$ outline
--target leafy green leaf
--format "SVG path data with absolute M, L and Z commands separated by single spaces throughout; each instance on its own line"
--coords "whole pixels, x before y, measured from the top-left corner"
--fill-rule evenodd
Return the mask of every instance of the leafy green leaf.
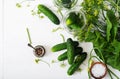
M 116 54 L 118 54 L 119 56 L 120 48 L 120 42 L 119 42 L 116 40 L 115 39 L 112 43 L 112 45 L 115 49 Z
M 16 3 L 16 7 L 21 8 L 22 7 L 20 3 Z
M 112 10 L 108 10 L 107 13 L 107 15 L 109 19 L 112 24 L 112 28 L 111 32 L 113 40 L 115 40 L 117 33 L 117 31 L 119 24 L 114 12 Z
M 111 34 L 110 32 L 112 28 L 112 24 L 109 19 L 107 15 L 106 16 L 106 20 L 107 26 L 106 33 L 107 37 L 107 41 L 109 41 Z

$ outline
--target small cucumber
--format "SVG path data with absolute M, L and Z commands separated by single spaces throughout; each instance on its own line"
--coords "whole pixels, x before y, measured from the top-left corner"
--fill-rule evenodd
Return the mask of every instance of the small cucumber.
M 73 42 L 74 41 L 70 38 L 68 38 L 67 41 L 67 53 L 68 63 L 71 64 L 73 63 L 75 56 L 75 48 Z
M 61 61 L 68 59 L 67 58 L 67 50 L 66 52 L 58 56 L 58 60 Z M 83 49 L 80 47 L 76 47 L 75 50 L 75 56 L 82 53 Z
M 51 51 L 54 52 L 60 51 L 66 49 L 67 49 L 67 42 L 63 42 L 65 43 L 62 43 L 55 45 L 51 48 Z M 77 41 L 74 41 L 73 43 L 76 48 L 79 44 Z
M 74 23 L 76 23 L 77 20 L 79 16 L 74 12 L 71 12 L 67 18 L 66 21 L 66 25 L 70 25 Z
M 70 14 L 69 12 L 68 18 L 67 16 L 66 23 L 67 27 L 73 30 L 77 30 L 81 29 L 81 28 L 84 24 L 84 19 L 82 15 L 78 13 L 72 12 Z
M 67 58 L 67 51 L 62 54 L 58 56 L 58 60 L 61 61 L 68 59 Z
M 68 26 L 70 29 L 78 30 L 82 27 L 77 24 L 72 24 Z
M 48 17 L 53 23 L 58 25 L 59 23 L 60 25 L 60 20 L 58 18 L 49 8 L 42 4 L 39 4 L 38 6 L 38 10 Z
M 77 56 L 77 58 L 76 58 L 74 63 L 70 66 L 67 72 L 68 75 L 72 75 L 79 67 L 82 62 L 86 59 L 87 55 L 87 53 L 83 52 L 85 53 L 81 53 L 83 54 Z

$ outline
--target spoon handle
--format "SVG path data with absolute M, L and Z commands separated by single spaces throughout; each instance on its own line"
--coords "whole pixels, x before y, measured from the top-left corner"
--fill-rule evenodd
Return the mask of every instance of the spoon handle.
M 34 49 L 35 49 L 32 45 L 28 43 L 28 46 Z

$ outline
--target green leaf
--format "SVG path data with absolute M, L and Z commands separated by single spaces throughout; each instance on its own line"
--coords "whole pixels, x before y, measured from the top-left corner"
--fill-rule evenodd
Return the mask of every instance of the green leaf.
M 64 68 L 65 66 L 66 68 L 66 64 L 62 63 L 61 62 L 60 67 Z
M 115 15 L 115 12 L 111 11 L 113 10 L 108 10 L 110 11 L 107 11 L 107 15 L 109 19 L 112 24 L 111 35 L 112 35 L 111 39 L 112 37 L 114 41 L 115 39 L 117 34 L 117 30 L 119 25 L 119 23 Z
M 120 42 L 116 40 L 115 39 L 112 43 L 112 45 L 115 49 L 116 54 L 119 56 L 120 48 Z
M 90 24 L 88 27 L 86 33 L 85 33 L 85 40 L 88 42 L 90 41 L 88 38 L 89 38 L 89 36 L 93 36 L 89 34 L 95 34 L 91 32 L 92 29 L 94 25 L 93 24 Z M 93 35 L 94 36 L 94 35 Z M 92 40 L 93 40 L 93 39 Z
M 100 32 L 96 31 L 95 32 L 96 36 L 97 36 L 95 40 L 95 41 L 99 41 L 98 40 L 101 36 Z
M 38 64 L 40 60 L 41 59 L 35 59 L 35 62 Z
M 21 8 L 22 7 L 20 3 L 16 3 L 16 7 Z
M 110 39 L 111 33 L 110 32 L 112 28 L 112 24 L 109 19 L 107 15 L 106 16 L 106 20 L 107 26 L 106 33 L 107 37 L 107 41 L 111 40 Z
M 63 34 L 60 34 L 60 35 L 62 38 L 63 42 L 65 42 L 65 38 Z
M 113 40 L 115 40 L 117 34 L 118 26 L 116 26 L 114 25 L 112 29 L 112 32 Z
M 94 42 L 94 41 L 96 38 L 96 36 L 94 32 L 89 32 L 89 33 L 86 38 L 85 41 L 88 42 Z
M 56 63 L 56 60 L 52 60 L 51 63 Z

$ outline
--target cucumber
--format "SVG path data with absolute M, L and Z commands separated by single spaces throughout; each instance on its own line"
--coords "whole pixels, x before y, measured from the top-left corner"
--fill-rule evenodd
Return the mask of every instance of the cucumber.
M 74 41 L 70 38 L 68 38 L 67 41 L 67 53 L 68 63 L 71 64 L 73 63 L 75 56 L 75 48 L 73 42 Z
M 58 60 L 61 61 L 68 59 L 67 58 L 67 51 L 62 54 L 58 56 Z
M 67 58 L 67 50 L 66 52 L 58 56 L 58 60 L 61 61 L 68 59 Z M 83 49 L 80 47 L 76 47 L 75 50 L 75 56 L 82 53 Z
M 71 12 L 67 18 L 66 21 L 66 25 L 70 25 L 74 23 L 76 23 L 77 20 L 79 16 L 74 12 Z
M 69 15 L 66 20 L 66 23 L 67 27 L 73 30 L 77 30 L 81 29 L 81 28 L 84 24 L 84 20 L 82 19 L 84 19 L 82 15 L 81 17 L 79 13 L 72 12 L 70 13 L 69 14 Z
M 53 23 L 58 25 L 59 23 L 60 25 L 60 20 L 58 18 L 49 8 L 42 4 L 39 4 L 38 6 L 38 10 L 41 12 L 50 19 Z
M 81 27 L 77 24 L 72 24 L 68 26 L 68 28 L 76 30 L 79 30 L 80 28 Z
M 83 54 L 77 56 L 74 63 L 70 66 L 67 72 L 68 75 L 72 75 L 79 67 L 82 62 L 86 59 L 87 55 L 87 53 L 83 52 L 85 53 L 81 53 Z
M 65 43 L 62 43 L 55 45 L 51 48 L 51 51 L 54 52 L 60 51 L 66 49 L 67 49 L 67 42 L 63 42 Z M 73 43 L 76 48 L 79 44 L 77 41 L 74 41 Z

